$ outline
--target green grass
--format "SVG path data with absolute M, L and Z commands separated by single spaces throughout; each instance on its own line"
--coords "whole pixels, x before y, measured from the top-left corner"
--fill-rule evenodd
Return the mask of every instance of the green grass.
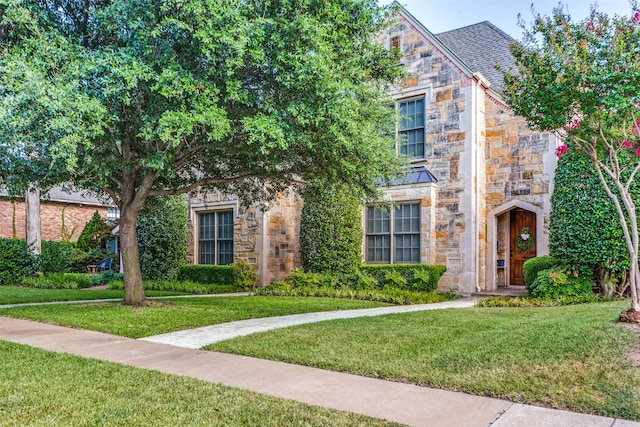
M 13 286 L 0 286 L 0 305 L 39 302 L 66 301 L 123 298 L 123 290 L 118 290 L 64 289 L 46 289 L 32 288 Z M 182 293 L 174 292 L 147 291 L 144 295 L 151 296 L 162 296 L 179 295 Z
M 321 408 L 197 380 L 62 354 L 58 354 L 21 345 L 0 341 L 0 425 L 13 426 L 23 425 L 36 426 L 185 426 L 277 426 L 289 425 L 320 426 L 384 426 L 399 425 L 358 415 Z
M 99 331 L 134 338 L 139 338 L 163 333 L 239 320 L 312 312 L 377 307 L 386 305 L 369 301 L 317 298 L 273 297 L 257 297 L 204 297 L 189 299 L 178 299 L 162 300 L 161 304 L 139 308 L 129 307 L 116 303 L 99 303 L 18 307 L 5 309 L 0 309 L 0 315 L 22 318 Z
M 361 318 L 310 324 L 257 334 L 211 345 L 206 349 L 240 354 L 403 382 L 506 399 L 513 401 L 636 420 L 640 420 L 640 375 L 624 354 L 633 345 L 638 351 L 639 333 L 615 324 L 618 313 L 628 307 L 628 301 L 545 308 L 484 308 L 439 310 L 369 318 Z

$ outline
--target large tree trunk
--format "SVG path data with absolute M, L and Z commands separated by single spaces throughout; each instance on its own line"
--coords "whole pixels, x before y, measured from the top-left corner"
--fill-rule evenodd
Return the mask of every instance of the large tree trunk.
M 125 208 L 122 212 L 119 229 L 122 261 L 124 277 L 124 305 L 141 306 L 144 302 L 145 298 L 139 261 L 139 251 L 136 230 L 136 223 L 137 211 L 132 210 Z
M 26 241 L 29 246 L 31 252 L 36 255 L 41 254 L 41 228 L 40 205 L 40 190 L 36 187 L 35 189 L 26 190 L 25 197 L 26 231 Z

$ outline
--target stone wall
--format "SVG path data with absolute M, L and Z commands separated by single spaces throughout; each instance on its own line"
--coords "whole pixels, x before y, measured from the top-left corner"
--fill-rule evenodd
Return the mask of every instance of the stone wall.
M 204 194 L 193 195 L 188 200 L 190 216 L 190 245 L 188 258 L 190 263 L 197 263 L 197 222 L 199 213 L 223 210 L 234 210 L 234 262 L 244 261 L 254 266 L 259 276 L 259 284 L 263 285 L 286 278 L 293 269 L 301 266 L 299 237 L 300 219 L 302 207 L 302 200 L 293 193 L 281 196 L 272 204 L 266 212 L 255 206 L 244 207 L 235 196 L 229 196 L 214 192 Z
M 472 91 L 475 84 L 457 65 L 446 57 L 438 46 L 426 37 L 408 21 L 403 19 L 390 33 L 387 42 L 393 37 L 400 37 L 401 47 L 404 57 L 402 61 L 411 77 L 404 82 L 403 89 L 394 95 L 396 99 L 424 95 L 426 107 L 425 148 L 425 160 L 415 160 L 415 165 L 425 165 L 438 179 L 436 198 L 432 199 L 435 204 L 435 259 L 431 262 L 447 266 L 447 272 L 440 281 L 441 288 L 465 289 L 473 287 L 473 262 L 475 255 L 468 246 L 475 244 L 472 204 L 474 178 L 473 163 L 473 118 Z
M 42 201 L 40 206 L 41 224 L 41 234 L 42 240 L 62 241 L 63 240 L 76 241 L 86 224 L 97 210 L 102 217 L 106 219 L 106 207 L 51 201 Z M 12 201 L 2 198 L 0 202 L 0 237 L 26 239 L 26 228 L 25 205 L 24 201 Z

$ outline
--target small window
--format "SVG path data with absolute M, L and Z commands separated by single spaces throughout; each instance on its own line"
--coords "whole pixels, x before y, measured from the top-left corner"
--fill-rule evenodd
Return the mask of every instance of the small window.
M 366 213 L 366 242 L 366 261 L 370 263 L 420 263 L 420 207 L 419 203 L 397 205 L 391 210 L 382 209 L 375 206 L 368 206 Z
M 390 38 L 390 48 L 393 49 L 400 49 L 400 36 L 395 36 Z
M 206 264 L 225 265 L 233 263 L 233 211 L 221 211 L 204 213 L 199 215 L 199 229 L 198 242 L 199 264 Z
M 400 142 L 400 152 L 410 157 L 419 158 L 424 158 L 425 152 L 425 107 L 424 98 L 418 98 L 399 102 L 400 124 L 398 134 Z

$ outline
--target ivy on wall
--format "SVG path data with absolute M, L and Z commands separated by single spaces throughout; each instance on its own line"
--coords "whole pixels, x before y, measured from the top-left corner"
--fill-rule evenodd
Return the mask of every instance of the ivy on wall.
M 362 259 L 362 244 L 363 234 L 361 222 L 361 207 L 359 201 L 348 188 L 334 184 L 323 184 L 319 182 L 310 182 L 303 193 L 304 205 L 301 216 L 300 239 L 302 266 L 307 271 L 319 273 L 349 273 L 354 271 L 360 266 Z

